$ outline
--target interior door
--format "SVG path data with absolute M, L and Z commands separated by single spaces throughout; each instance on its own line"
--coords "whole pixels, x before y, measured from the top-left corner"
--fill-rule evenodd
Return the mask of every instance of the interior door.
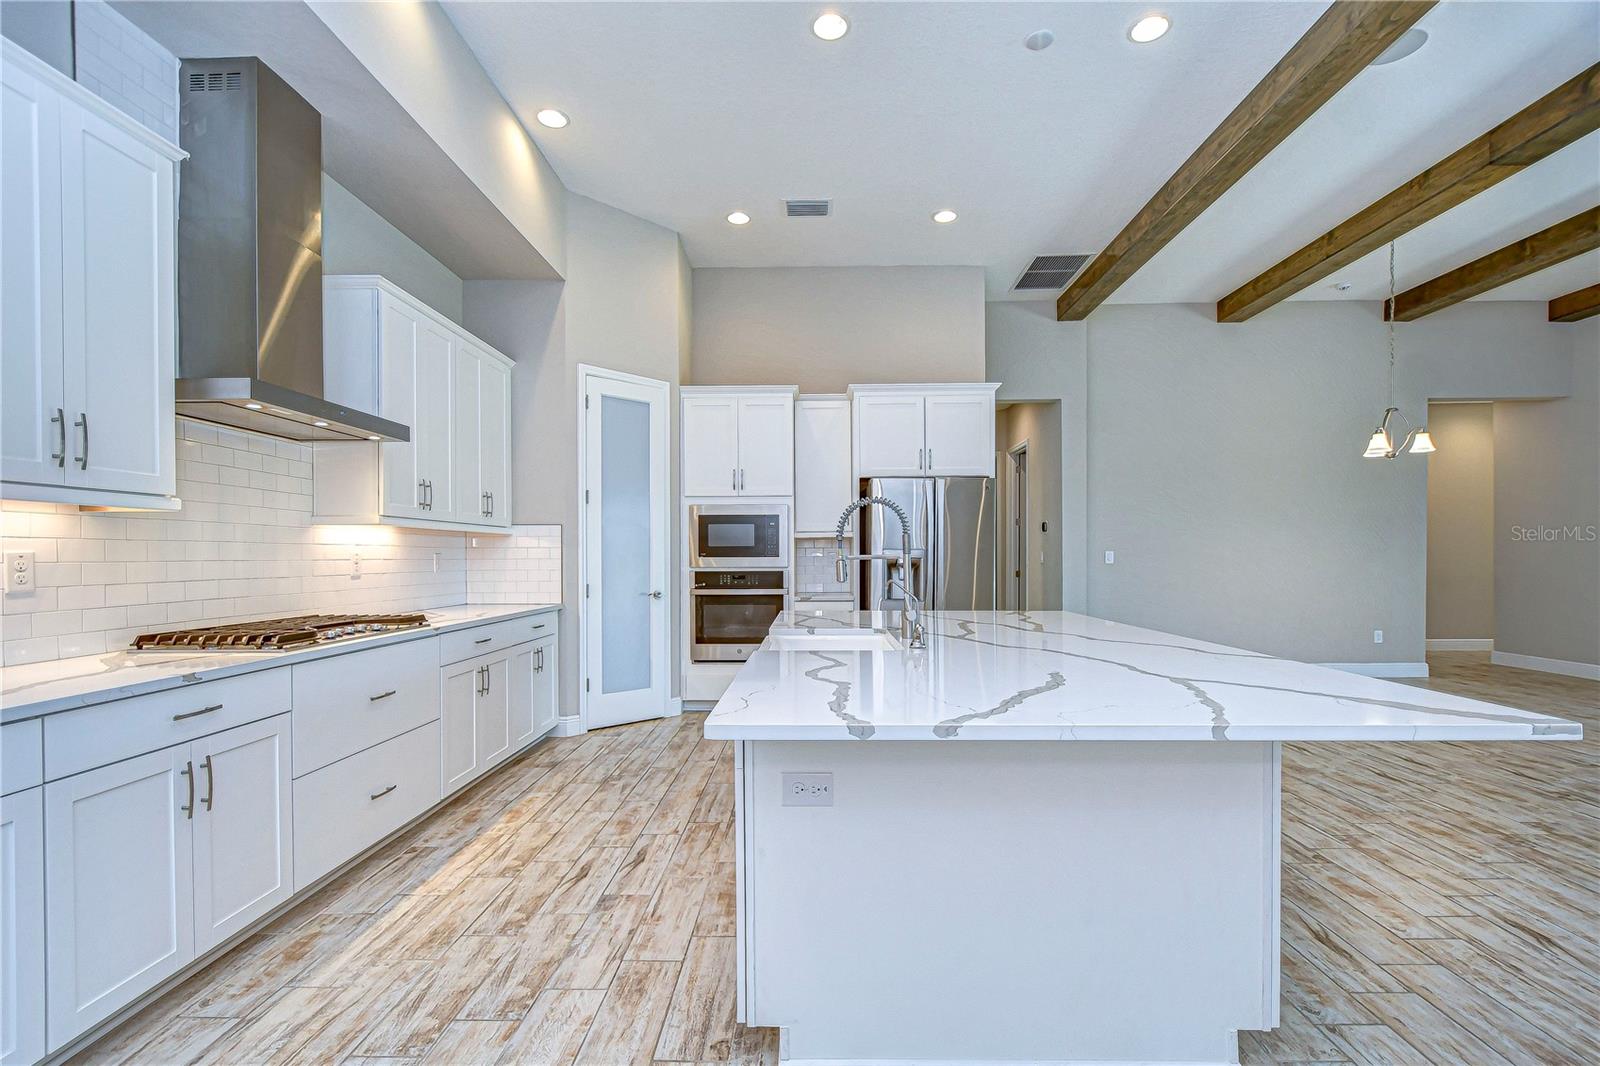
M 419 458 L 418 411 L 417 319 L 414 313 L 385 292 L 379 295 L 380 374 L 381 378 L 382 416 L 413 428 L 408 442 L 387 442 L 380 444 L 382 473 L 382 512 L 387 515 L 417 517 L 423 513 L 421 506 L 425 495 Z
M 584 370 L 584 521 L 582 568 L 585 596 L 582 606 L 584 714 L 587 728 L 664 716 L 668 711 L 670 669 L 668 660 L 669 608 L 667 559 L 670 537 L 667 519 L 667 383 L 591 369 Z
M 30 1066 L 45 1055 L 45 937 L 43 787 L 33 787 L 0 799 L 0 1064 L 7 1066 Z
M 46 920 L 48 1029 L 51 1047 L 65 1043 L 164 981 L 194 958 L 192 833 L 194 796 L 189 744 L 183 744 L 51 782 L 45 788 L 47 916 Z
M 197 794 L 194 824 L 194 922 L 197 955 L 209 950 L 289 898 L 293 891 L 289 715 L 279 715 L 194 741 L 192 748 Z
M 739 494 L 749 496 L 791 496 L 794 488 L 794 412 L 792 399 L 785 397 L 750 396 L 738 398 L 738 436 Z
M 117 127 L 71 103 L 62 100 L 63 361 L 68 437 L 66 484 L 150 494 L 170 493 L 175 485 L 173 382 L 176 358 L 174 185 L 172 164 L 156 150 L 133 140 Z
M 451 460 L 454 514 L 462 521 L 480 521 L 487 518 L 486 488 L 480 481 L 482 467 L 479 428 L 481 413 L 481 380 L 482 362 L 475 350 L 457 340 L 454 345 L 451 432 Z
M 493 525 L 508 526 L 511 520 L 511 499 L 508 468 L 510 391 L 509 373 L 500 365 L 486 360 L 480 363 L 479 380 L 480 396 L 478 425 L 481 488 L 488 494 L 488 519 Z
M 682 450 L 682 494 L 687 497 L 730 496 L 737 494 L 738 442 L 738 407 L 733 396 L 688 396 L 683 401 Z
M 855 397 L 855 464 L 861 477 L 915 477 L 924 473 L 923 399 L 920 394 L 892 393 L 863 393 Z
M 62 484 L 65 477 L 65 402 L 63 397 L 60 198 L 59 99 L 55 91 L 14 64 L 0 66 L 0 229 L 0 354 L 0 479 L 41 484 Z
M 929 472 L 940 475 L 993 477 L 995 459 L 994 394 L 986 390 L 975 392 L 929 393 L 925 402 L 926 467 Z

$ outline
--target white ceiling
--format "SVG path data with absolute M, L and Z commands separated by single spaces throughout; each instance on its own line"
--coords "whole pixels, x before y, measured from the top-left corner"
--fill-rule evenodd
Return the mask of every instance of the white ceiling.
M 852 27 L 840 42 L 822 43 L 808 29 L 822 3 L 491 3 L 445 0 L 444 8 L 570 188 L 678 231 L 695 266 L 978 264 L 985 266 L 990 299 L 1005 298 L 1020 269 L 1036 254 L 1098 251 L 1315 20 L 1325 3 L 838 3 Z M 1549 2 L 1443 3 L 1422 20 L 1430 42 L 1408 59 L 1364 72 L 1122 288 L 1112 302 L 1211 302 L 1600 57 L 1600 2 Z M 1397 246 L 1402 289 L 1600 201 L 1599 134 L 1414 231 Z M 1493 298 L 1545 299 L 1592 282 L 1600 266 L 1591 256 L 1496 291 Z M 1339 272 L 1350 291 L 1315 285 L 1302 298 L 1375 299 L 1383 293 L 1386 265 L 1380 253 Z M 1153 6 L 1172 14 L 1173 30 L 1151 46 L 1128 42 L 1126 29 Z M 783 218 L 784 197 L 832 197 L 835 215 L 824 220 Z M 546 106 L 572 116 L 566 130 L 545 130 L 532 116 Z M 1055 45 L 1037 54 L 1022 47 L 1025 35 L 1042 27 L 1055 32 Z M 945 206 L 961 213 L 954 225 L 934 226 L 928 215 Z M 752 215 L 751 225 L 733 228 L 723 217 L 738 208 Z

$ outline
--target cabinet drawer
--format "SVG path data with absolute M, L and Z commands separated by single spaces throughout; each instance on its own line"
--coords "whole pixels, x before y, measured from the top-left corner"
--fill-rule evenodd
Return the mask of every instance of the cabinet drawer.
M 556 632 L 557 618 L 555 611 L 539 614 L 447 633 L 441 635 L 441 665 L 447 666 L 477 656 L 511 647 Z
M 301 890 L 437 803 L 441 797 L 441 756 L 439 723 L 432 722 L 293 781 L 294 865 L 296 892 Z
M 290 668 L 286 666 L 60 713 L 44 718 L 44 763 L 46 780 L 52 780 L 291 710 Z
M 438 663 L 438 638 L 427 638 L 293 666 L 293 774 L 297 778 L 439 718 Z
M 39 784 L 43 781 L 42 723 L 39 718 L 0 727 L 0 794 L 10 794 Z

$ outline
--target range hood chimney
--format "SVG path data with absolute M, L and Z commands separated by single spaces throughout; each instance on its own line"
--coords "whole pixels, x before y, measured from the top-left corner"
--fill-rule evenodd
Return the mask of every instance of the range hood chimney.
M 257 58 L 183 59 L 180 70 L 180 144 L 190 155 L 181 172 L 178 236 L 179 355 L 176 403 L 179 416 L 300 441 L 409 440 L 409 427 L 323 399 L 321 140 L 320 114 Z

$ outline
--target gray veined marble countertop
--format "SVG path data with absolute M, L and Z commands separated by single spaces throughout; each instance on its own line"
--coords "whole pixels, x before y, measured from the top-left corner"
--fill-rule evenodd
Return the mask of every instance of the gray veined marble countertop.
M 415 629 L 327 643 L 285 652 L 155 652 L 127 650 L 7 667 L 0 671 L 0 722 L 9 722 L 182 686 L 436 635 L 446 632 L 560 609 L 561 604 L 497 604 L 442 607 L 425 610 L 429 625 Z
M 705 736 L 715 739 L 768 740 L 1346 740 L 1577 740 L 1582 726 L 1559 718 L 1066 612 L 955 612 L 926 614 L 926 650 L 773 650 L 771 636 L 743 667 L 706 721 Z M 897 630 L 898 616 L 835 610 L 794 610 L 779 617 L 771 631 Z

